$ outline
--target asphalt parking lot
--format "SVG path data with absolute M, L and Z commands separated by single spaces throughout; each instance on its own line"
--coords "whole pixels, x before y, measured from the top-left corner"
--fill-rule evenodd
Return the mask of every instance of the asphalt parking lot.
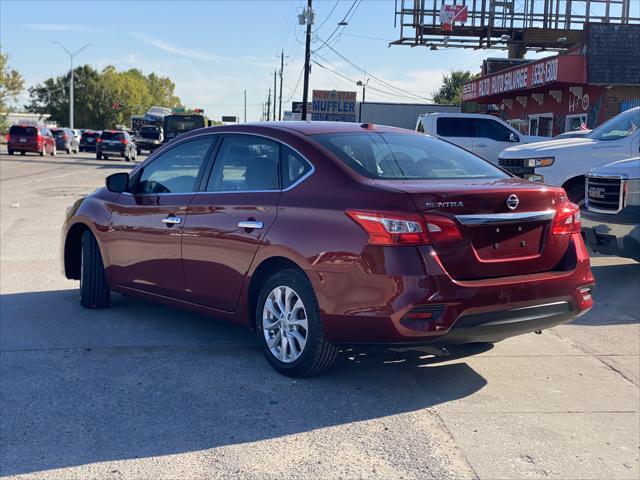
M 101 186 L 106 175 L 132 167 L 121 161 L 98 161 L 90 155 L 45 157 L 0 155 L 1 232 L 0 311 L 0 475 L 10 478 L 325 478 L 638 479 L 640 475 L 640 264 L 612 257 L 596 257 L 591 261 L 597 281 L 594 310 L 574 322 L 542 333 L 516 337 L 473 355 L 441 360 L 412 352 L 397 354 L 356 352 L 323 377 L 295 381 L 278 375 L 268 366 L 252 336 L 244 330 L 205 317 L 114 295 L 112 309 L 88 312 L 79 306 L 76 282 L 66 280 L 60 272 L 59 239 L 65 208 L 76 198 Z

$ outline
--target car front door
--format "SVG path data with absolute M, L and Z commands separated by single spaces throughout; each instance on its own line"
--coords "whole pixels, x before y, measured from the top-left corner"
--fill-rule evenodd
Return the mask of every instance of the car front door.
M 476 118 L 476 135 L 473 141 L 473 152 L 479 156 L 497 165 L 499 154 L 505 149 L 516 144 L 510 138 L 519 138 L 519 135 L 510 130 L 507 126 L 496 120 L 485 118 Z M 514 137 L 510 137 L 513 133 Z
M 180 142 L 145 164 L 132 176 L 130 192 L 121 194 L 113 205 L 108 239 L 109 271 L 113 284 L 173 298 L 184 297 L 185 286 L 181 255 L 181 239 L 188 206 L 193 197 L 195 188 L 199 183 L 215 140 L 214 134 Z
M 202 191 L 198 192 L 189 206 L 184 227 L 182 253 L 187 291 L 186 298 L 192 302 L 228 312 L 234 311 L 247 273 L 260 244 L 276 218 L 278 201 L 281 194 L 279 182 L 279 171 L 281 145 L 275 141 L 256 135 L 225 135 L 218 147 L 214 162 L 202 183 Z

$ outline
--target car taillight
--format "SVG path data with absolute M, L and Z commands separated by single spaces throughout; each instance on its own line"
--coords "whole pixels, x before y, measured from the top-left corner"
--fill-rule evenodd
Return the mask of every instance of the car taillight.
M 552 228 L 552 234 L 559 235 L 564 235 L 574 233 L 580 233 L 581 228 L 580 223 L 580 211 L 578 206 L 572 203 L 562 204 L 558 209 L 554 218 Z
M 64 133 L 63 138 L 65 141 L 69 139 L 67 138 L 69 138 L 67 134 L 65 134 Z
M 39 133 L 36 137 L 36 139 L 37 143 L 41 143 L 43 140 L 43 138 Z
M 96 139 L 96 143 L 102 143 L 102 139 L 103 138 L 99 137 Z
M 425 214 L 424 217 L 427 227 L 428 233 L 434 243 L 448 242 L 453 241 L 458 241 L 462 239 L 462 235 L 455 221 L 452 219 L 441 215 Z
M 5 137 L 7 142 L 11 141 L 10 140 L 10 135 L 8 132 Z
M 369 244 L 382 246 L 405 245 L 417 245 L 429 243 L 429 237 L 424 219 L 419 214 L 410 214 L 391 212 L 378 212 L 347 210 L 346 214 L 369 234 Z
M 127 139 L 123 139 L 122 138 L 121 143 L 124 145 L 128 144 L 128 140 Z

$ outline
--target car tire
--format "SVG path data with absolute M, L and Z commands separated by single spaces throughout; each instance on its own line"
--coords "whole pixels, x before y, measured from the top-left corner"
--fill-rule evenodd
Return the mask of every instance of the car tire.
M 40 153 L 40 156 L 44 157 L 46 153 L 46 146 L 44 145 L 43 144 L 42 151 L 38 153 Z
M 80 302 L 83 307 L 88 308 L 104 308 L 109 306 L 110 298 L 110 291 L 98 244 L 94 236 L 91 231 L 87 230 L 82 234 L 81 249 L 81 257 L 80 292 Z
M 26 155 L 26 152 L 24 151 L 19 152 L 22 154 L 20 155 L 24 155 L 22 156 Z
M 327 370 L 334 364 L 339 352 L 338 348 L 325 338 L 316 297 L 310 282 L 302 271 L 295 269 L 285 269 L 275 273 L 262 284 L 257 303 L 255 315 L 258 340 L 268 361 L 275 370 L 284 375 L 291 377 L 307 377 L 317 375 Z M 289 309 L 277 307 L 278 303 L 282 305 L 289 305 Z M 277 340 L 282 338 L 282 332 L 285 332 L 285 341 Z M 280 302 L 273 302 L 279 296 Z M 272 319 L 273 323 L 265 326 Z M 277 312 L 279 317 L 274 316 Z
M 101 160 L 102 159 L 102 155 L 100 153 L 96 153 L 96 158 L 97 160 Z
M 102 159 L 107 160 L 109 159 L 109 157 L 105 155 L 102 155 Z
M 13 150 L 9 149 L 8 150 L 8 155 L 12 155 L 14 154 Z
M 57 150 L 55 146 L 54 146 L 52 150 L 50 155 L 52 156 L 56 156 L 57 152 Z

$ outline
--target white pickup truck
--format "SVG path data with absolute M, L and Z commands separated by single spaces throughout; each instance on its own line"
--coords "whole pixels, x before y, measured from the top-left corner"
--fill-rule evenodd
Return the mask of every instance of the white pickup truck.
M 517 145 L 548 140 L 548 137 L 541 137 L 524 135 L 500 119 L 492 115 L 482 114 L 450 113 L 431 113 L 419 115 L 415 130 L 442 139 L 466 149 L 497 165 L 499 154 L 506 148 Z
M 592 167 L 615 161 L 637 156 L 640 150 L 640 107 L 636 107 L 622 113 L 604 123 L 581 138 L 558 139 L 529 145 L 515 146 L 504 150 L 499 157 L 499 165 L 510 172 L 523 178 L 565 188 L 571 201 L 580 205 L 584 203 L 585 191 L 585 175 Z

